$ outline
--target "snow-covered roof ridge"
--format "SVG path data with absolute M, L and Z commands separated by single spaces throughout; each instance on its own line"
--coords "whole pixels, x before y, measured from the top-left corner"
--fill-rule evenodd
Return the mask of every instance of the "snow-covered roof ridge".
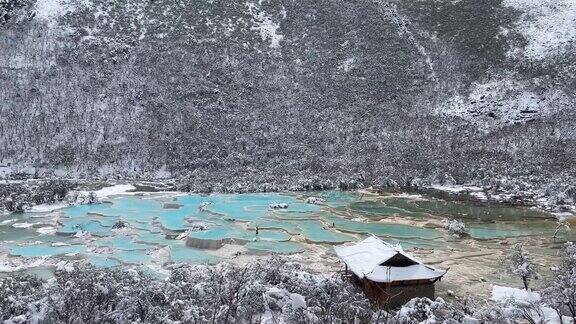
M 407 253 L 398 245 L 395 246 L 382 240 L 374 235 L 371 236 L 353 245 L 346 245 L 335 247 L 335 251 L 339 258 L 343 260 L 351 271 L 356 274 L 359 278 L 366 278 L 373 281 L 380 282 L 387 282 L 409 280 L 417 280 L 426 279 L 433 280 L 442 277 L 446 271 L 433 268 L 424 264 L 420 261 Z M 416 264 L 405 266 L 383 266 L 382 264 L 394 257 L 399 254 L 414 262 Z

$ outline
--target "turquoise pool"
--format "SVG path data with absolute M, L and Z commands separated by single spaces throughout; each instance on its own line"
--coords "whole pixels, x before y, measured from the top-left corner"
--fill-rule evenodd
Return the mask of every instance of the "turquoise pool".
M 500 208 L 472 205 L 429 198 L 415 199 L 392 196 L 366 196 L 353 192 L 328 191 L 313 194 L 324 201 L 320 204 L 307 203 L 307 199 L 312 194 L 273 193 L 197 195 L 193 194 L 166 194 L 152 193 L 118 196 L 98 204 L 72 206 L 52 213 L 0 215 L 0 239 L 3 243 L 0 251 L 14 258 L 85 258 L 96 266 L 111 267 L 121 264 L 141 265 L 153 262 L 161 266 L 173 263 L 214 263 L 223 260 L 217 251 L 226 244 L 242 245 L 244 253 L 258 255 L 274 253 L 291 254 L 304 252 L 312 245 L 322 245 L 328 252 L 333 245 L 357 240 L 369 234 L 374 234 L 405 247 L 434 248 L 447 248 L 451 239 L 444 230 L 427 223 L 447 217 L 461 219 L 467 224 L 472 239 L 491 240 L 530 235 L 551 235 L 555 224 L 548 214 L 530 209 L 508 207 Z M 55 233 L 38 233 L 38 227 L 54 226 Z M 288 208 L 272 208 L 270 205 L 283 206 Z M 569 232 L 567 237 L 573 237 L 575 233 Z M 118 224 L 126 225 L 118 229 Z

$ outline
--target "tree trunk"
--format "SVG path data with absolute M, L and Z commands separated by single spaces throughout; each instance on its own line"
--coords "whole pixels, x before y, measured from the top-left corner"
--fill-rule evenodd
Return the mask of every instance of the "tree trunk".
M 522 277 L 523 282 L 525 290 L 528 290 L 528 281 L 527 277 Z
M 562 313 L 560 309 L 555 309 L 556 312 L 559 318 L 560 322 L 560 324 L 564 324 L 563 322 L 563 318 Z

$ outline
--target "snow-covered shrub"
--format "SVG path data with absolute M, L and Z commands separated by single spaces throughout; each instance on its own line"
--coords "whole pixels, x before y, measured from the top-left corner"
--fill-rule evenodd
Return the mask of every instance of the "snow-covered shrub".
M 263 279 L 270 284 L 284 288 L 292 292 L 304 296 L 307 303 L 306 312 L 310 318 L 314 318 L 321 322 L 328 322 L 342 320 L 346 322 L 351 322 L 356 318 L 368 318 L 372 315 L 370 305 L 361 292 L 357 288 L 338 276 L 315 275 L 310 273 L 303 268 L 301 264 L 290 262 L 288 263 L 280 258 L 272 258 L 268 262 L 260 263 L 258 272 L 263 274 Z M 311 320 L 308 322 L 316 322 L 316 320 Z
M 210 267 L 200 266 L 190 266 L 175 270 L 169 280 L 172 289 L 182 290 L 179 294 L 187 300 L 195 300 L 177 311 L 176 318 L 183 316 L 190 321 L 203 322 L 216 318 L 217 322 L 235 322 L 261 316 L 273 322 L 294 323 L 299 319 L 307 323 L 336 322 L 349 322 L 357 318 L 367 318 L 373 314 L 370 305 L 359 291 L 349 283 L 338 277 L 328 277 L 310 274 L 297 263 L 290 263 L 278 258 L 273 258 L 264 262 L 258 262 L 246 267 L 241 267 L 225 264 Z
M 168 323 L 172 322 L 193 323 L 355 323 L 409 324 L 426 323 L 488 323 L 505 324 L 534 320 L 543 315 L 539 305 L 509 301 L 487 304 L 467 300 L 450 303 L 440 299 L 414 298 L 397 311 L 376 310 L 357 287 L 338 275 L 315 274 L 310 272 L 301 265 L 278 257 L 268 259 L 241 266 L 223 263 L 211 266 L 205 265 L 185 265 L 174 268 L 166 280 L 160 280 L 129 269 L 100 269 L 82 265 L 73 268 L 61 267 L 56 268 L 54 280 L 46 281 L 17 275 L 12 277 L 0 278 L 0 321 L 9 320 L 13 323 L 25 323 L 37 321 L 48 323 Z M 548 305 L 560 305 L 558 309 L 569 313 L 570 304 L 563 304 L 561 285 L 566 283 L 566 277 L 562 277 L 546 296 Z M 570 258 L 566 259 L 565 269 L 576 263 L 575 254 L 570 246 Z
M 98 203 L 98 198 L 95 192 L 70 191 L 72 192 L 69 192 L 65 199 L 66 202 L 71 205 L 81 204 L 93 204 Z
M 555 310 L 560 315 L 564 315 L 568 314 L 572 317 L 576 318 L 576 245 L 573 243 L 567 243 L 564 248 L 562 262 L 555 272 L 553 279 L 548 282 L 542 292 L 542 299 L 544 303 Z
M 434 185 L 447 186 L 453 186 L 457 184 L 456 180 L 454 178 L 451 174 L 447 173 L 438 173 L 429 177 L 428 182 Z
M 75 185 L 73 182 L 61 180 L 51 180 L 47 181 L 12 183 L 0 184 L 0 208 L 12 212 L 24 211 L 34 205 L 43 204 L 52 204 L 63 200 L 66 195 Z
M 98 269 L 90 267 L 82 267 L 74 271 L 57 271 L 55 282 L 47 288 L 44 295 L 46 306 L 46 312 L 45 321 L 49 323 L 102 322 L 122 323 L 135 321 L 150 322 L 160 321 L 166 311 L 161 308 L 167 304 L 161 283 L 132 270 L 124 271 L 118 270 Z
M 33 1 L 27 0 L 0 0 L 0 26 L 10 20 L 14 13 L 19 10 L 33 3 Z
M 38 301 L 38 293 L 42 288 L 42 281 L 35 277 L 17 274 L 16 275 L 3 278 L 0 281 L 0 320 L 4 319 L 8 319 L 12 317 L 26 317 L 26 314 L 30 312 L 30 308 L 34 303 Z
M 122 220 L 117 220 L 119 221 L 116 221 L 114 225 L 113 224 L 112 229 L 119 229 L 124 228 L 128 226 L 128 223 Z
M 440 307 L 445 306 L 445 302 L 440 298 L 436 301 L 433 301 L 427 298 L 415 298 L 410 301 L 401 308 L 398 312 L 394 318 L 397 322 L 402 323 L 419 323 L 426 320 L 430 320 L 434 321 L 437 320 L 434 312 Z
M 524 247 L 522 243 L 517 243 L 511 247 L 504 259 L 502 260 L 507 267 L 507 269 L 511 274 L 519 276 L 522 280 L 525 288 L 527 291 L 529 287 L 529 281 L 533 279 L 538 279 L 539 276 L 536 264 L 532 261 L 527 251 Z
M 207 209 L 208 207 L 208 206 L 212 205 L 212 202 L 203 202 L 199 205 L 198 209 L 199 211 L 203 211 Z
M 62 180 L 50 180 L 48 181 L 42 181 L 38 183 L 38 185 L 31 187 L 31 202 L 36 205 L 41 204 L 52 204 L 61 201 L 65 198 L 69 191 L 77 185 L 73 182 Z
M 268 317 L 273 320 L 282 317 L 289 323 L 307 323 L 313 320 L 317 320 L 317 318 L 307 310 L 305 297 L 299 294 L 294 293 L 290 293 L 285 289 L 275 288 L 271 288 L 266 290 L 264 294 L 265 313 L 264 318 Z
M 460 237 L 467 234 L 467 229 L 465 225 L 462 221 L 455 219 L 444 219 L 442 222 L 443 227 L 453 236 L 458 237 Z
M 555 239 L 557 238 L 560 231 L 564 230 L 567 232 L 571 231 L 570 230 L 570 225 L 568 221 L 565 217 L 559 216 L 557 216 L 556 225 L 553 235 L 553 239 Z
M 325 203 L 325 200 L 319 197 L 317 197 L 311 196 L 313 197 L 307 197 L 306 199 L 306 203 L 311 204 L 321 204 Z
M 79 192 L 74 190 L 69 192 L 68 193 L 64 198 L 64 202 L 70 205 L 78 204 L 77 203 L 79 194 L 81 193 Z
M 351 190 L 360 189 L 364 187 L 364 186 L 361 179 L 340 179 L 338 185 L 338 189 L 343 190 Z M 318 190 L 315 187 L 314 190 Z M 322 188 L 317 188 L 320 189 L 324 189 Z
M 30 204 L 27 200 L 27 196 L 23 194 L 14 194 L 16 195 L 11 195 L 11 196 L 4 199 L 4 207 L 7 211 L 12 212 L 20 212 L 25 211 L 25 210 L 30 208 Z
M 192 223 L 189 228 L 189 231 L 194 232 L 199 231 L 203 231 L 208 229 L 209 227 L 206 223 L 202 222 L 195 222 L 197 223 Z
M 475 319 L 472 315 L 472 309 L 468 308 L 463 304 L 459 303 L 449 303 L 440 298 L 433 300 L 425 298 L 414 298 L 407 303 L 385 323 L 392 324 L 407 324 L 430 323 L 444 323 L 448 324 L 465 323 L 474 323 Z
M 178 240 L 183 240 L 187 238 L 190 234 L 195 232 L 208 230 L 209 229 L 209 225 L 203 222 L 193 222 L 186 231 L 180 234 L 175 238 Z
M 269 203 L 269 208 L 272 209 L 286 209 L 288 208 L 288 204 L 284 203 L 271 203 L 270 205 Z
M 83 200 L 81 203 L 82 204 L 93 204 L 98 203 L 98 198 L 95 193 L 91 191 L 92 192 L 90 192 L 84 196 L 82 196 Z
M 503 324 L 510 324 L 517 323 L 517 319 L 518 320 L 522 318 L 522 313 L 519 309 L 517 304 L 512 300 L 506 300 L 496 303 L 486 304 L 482 306 L 478 304 L 474 307 L 474 311 L 471 317 L 475 319 L 480 323 Z
M 153 323 L 180 321 L 187 323 L 248 323 L 252 322 L 277 323 L 348 323 L 356 321 L 368 322 L 374 312 L 371 305 L 357 287 L 337 276 L 329 276 L 310 273 L 299 264 L 277 258 L 242 266 L 221 263 L 213 266 L 187 265 L 174 269 L 167 280 L 158 280 L 131 270 L 112 270 L 81 266 L 70 269 L 55 270 L 55 281 L 36 284 L 34 289 L 27 288 L 33 281 L 28 282 L 24 279 L 0 279 L 0 287 L 24 287 L 0 290 L 1 320 L 28 321 L 34 316 L 42 315 L 42 321 L 49 323 L 93 323 L 97 322 L 118 323 L 136 322 Z M 33 309 L 27 305 L 36 305 Z
M 263 284 L 255 280 L 255 274 L 250 267 L 239 267 L 226 264 L 220 264 L 213 266 L 188 266 L 175 270 L 167 281 L 167 288 L 168 296 L 174 304 L 170 316 L 174 319 L 182 319 L 187 322 L 204 323 L 202 322 L 232 323 L 257 316 L 263 312 L 263 295 L 266 289 Z

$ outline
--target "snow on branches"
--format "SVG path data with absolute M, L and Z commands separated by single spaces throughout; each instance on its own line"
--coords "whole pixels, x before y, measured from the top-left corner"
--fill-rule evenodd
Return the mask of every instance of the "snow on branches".
M 532 279 L 538 279 L 539 276 L 536 264 L 532 260 L 529 255 L 527 251 L 521 242 L 512 246 L 508 252 L 505 259 L 502 261 L 507 265 L 508 269 L 507 270 L 512 274 L 518 276 L 522 279 L 524 286 L 525 290 L 529 290 L 529 281 Z
M 444 219 L 442 222 L 443 227 L 453 236 L 458 238 L 467 234 L 467 229 L 465 225 L 462 221 L 455 219 Z
M 565 245 L 562 262 L 559 267 L 555 268 L 555 273 L 553 278 L 542 291 L 542 301 L 555 310 L 558 314 L 560 316 L 568 314 L 572 317 L 576 317 L 576 245 L 570 242 Z

